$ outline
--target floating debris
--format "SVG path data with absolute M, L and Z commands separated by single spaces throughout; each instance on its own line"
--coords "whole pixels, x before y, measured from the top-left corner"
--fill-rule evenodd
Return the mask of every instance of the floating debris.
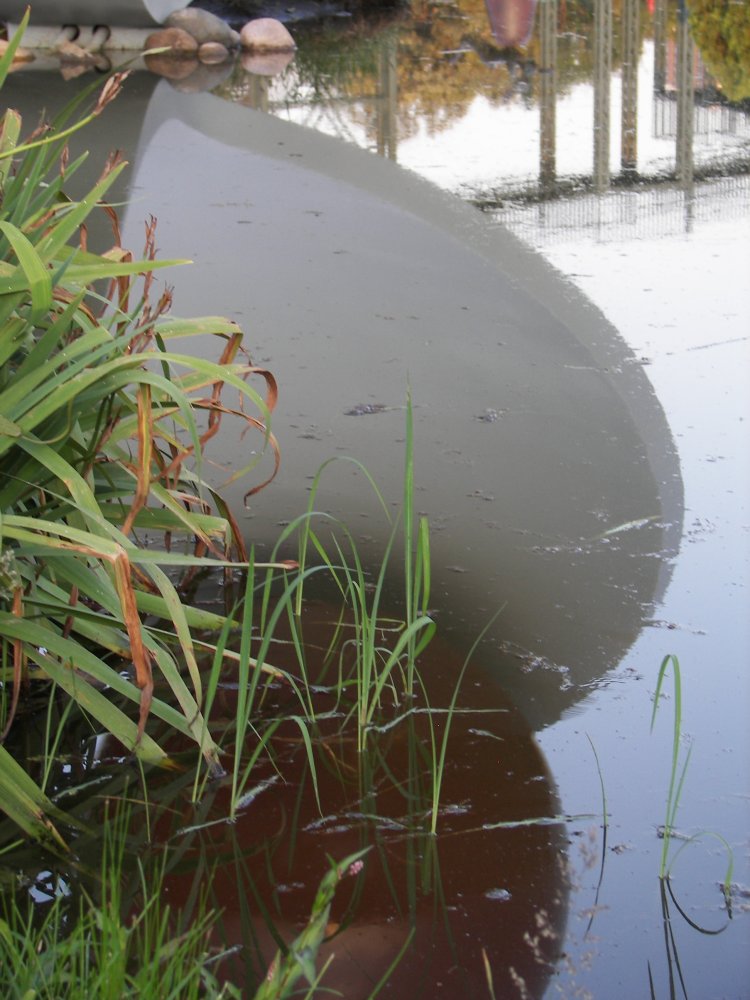
M 444 816 L 459 815 L 464 815 L 470 812 L 471 808 L 471 803 L 464 802 L 462 803 L 454 803 L 448 804 L 440 809 L 440 815 Z
M 493 423 L 500 419 L 502 415 L 507 411 L 503 410 L 499 410 L 492 408 L 486 408 L 481 414 L 475 415 L 474 419 L 481 422 L 488 423 Z
M 490 900 L 506 902 L 512 900 L 512 895 L 509 890 L 502 888 L 493 888 L 484 893 L 485 898 Z
M 389 407 L 384 404 L 376 403 L 373 404 L 358 404 L 349 409 L 344 411 L 344 415 L 353 416 L 359 416 L 383 413 L 395 407 Z
M 250 789 L 238 800 L 236 805 L 237 811 L 241 811 L 248 806 L 261 794 L 269 788 L 276 784 L 280 780 L 278 775 L 274 775 L 269 778 L 262 781 Z
M 653 515 L 647 517 L 635 519 L 618 525 L 605 531 L 595 538 L 599 539 L 607 538 L 614 535 L 641 528 L 653 522 L 658 519 L 658 515 Z
M 468 728 L 468 732 L 473 735 L 490 738 L 501 742 L 505 742 L 504 738 L 488 730 L 475 728 Z

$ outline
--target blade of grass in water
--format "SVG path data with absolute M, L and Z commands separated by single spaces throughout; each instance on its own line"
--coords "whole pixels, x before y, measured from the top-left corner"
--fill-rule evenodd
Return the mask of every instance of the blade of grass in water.
M 669 878 L 677 858 L 687 844 L 708 836 L 718 839 L 723 845 L 727 853 L 728 862 L 723 887 L 725 899 L 728 893 L 733 870 L 733 852 L 731 847 L 721 835 L 711 831 L 703 830 L 689 838 L 677 851 L 670 862 L 671 843 L 676 829 L 676 818 L 683 791 L 688 766 L 693 746 L 689 745 L 684 760 L 680 766 L 680 749 L 682 737 L 682 683 L 679 659 L 673 654 L 668 654 L 663 659 L 658 673 L 656 689 L 654 695 L 650 729 L 653 731 L 668 668 L 672 668 L 674 691 L 673 729 L 670 775 L 667 795 L 659 876 L 662 881 Z

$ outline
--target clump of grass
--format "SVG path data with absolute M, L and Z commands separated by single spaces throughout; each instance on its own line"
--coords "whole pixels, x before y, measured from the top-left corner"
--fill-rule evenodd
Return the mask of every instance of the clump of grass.
M 45 909 L 27 893 L 6 894 L 0 903 L 0 994 L 8 1000 L 75 1000 L 135 998 L 159 1000 L 228 1000 L 242 995 L 231 983 L 220 984 L 212 969 L 220 956 L 208 945 L 214 917 L 201 902 L 191 922 L 180 921 L 163 899 L 163 866 L 146 871 L 139 861 L 140 900 L 128 915 L 122 893 L 122 882 L 128 815 L 127 809 L 113 815 L 106 811 L 100 875 L 94 895 L 83 890 L 72 904 L 65 881 L 58 879 L 51 889 L 53 897 Z
M 76 876 L 75 892 L 64 876 L 45 873 L 44 880 L 32 881 L 23 887 L 6 886 L 0 896 L 0 994 L 6 1000 L 200 1000 L 235 1000 L 250 995 L 228 979 L 223 963 L 235 949 L 227 950 L 214 944 L 220 937 L 219 913 L 207 906 L 208 879 L 182 911 L 174 911 L 166 901 L 165 878 L 171 863 L 168 850 L 133 859 L 134 847 L 128 838 L 133 816 L 127 807 L 105 805 L 100 869 L 87 890 Z M 331 960 L 317 970 L 317 954 L 326 934 L 331 904 L 341 878 L 360 872 L 367 848 L 329 865 L 315 896 L 309 918 L 297 937 L 276 954 L 254 1000 L 281 1000 L 299 994 L 299 980 L 307 980 L 309 997 L 314 994 Z M 127 894 L 122 888 L 128 884 L 136 887 Z
M 363 752 L 387 691 L 394 703 L 411 701 L 416 693 L 416 662 L 435 634 L 435 623 L 427 612 L 430 592 L 430 550 L 428 521 L 423 517 L 415 521 L 414 490 L 413 422 L 411 400 L 408 396 L 402 517 L 393 522 L 384 499 L 366 469 L 355 459 L 334 459 L 322 465 L 312 484 L 307 515 L 289 528 L 285 536 L 300 527 L 298 562 L 303 573 L 314 551 L 336 582 L 343 601 L 351 615 L 353 638 L 348 645 L 354 662 L 351 677 L 339 682 L 339 694 L 354 690 L 358 751 Z M 363 474 L 372 487 L 391 526 L 391 532 L 374 579 L 366 570 L 354 539 L 346 525 L 337 525 L 344 537 L 345 545 L 334 535 L 328 551 L 315 522 L 331 523 L 328 516 L 314 511 L 322 476 L 332 461 L 351 461 Z M 387 576 L 400 530 L 403 544 L 404 620 L 400 623 L 386 618 L 383 612 L 383 600 Z M 296 613 L 301 614 L 302 586 L 297 590 Z M 385 636 L 395 640 L 386 643 Z
M 430 589 L 429 534 L 426 519 L 420 519 L 414 531 L 409 527 L 414 519 L 413 435 L 410 400 L 407 406 L 407 443 L 405 463 L 404 514 L 394 522 L 376 486 L 361 464 L 353 460 L 381 500 L 384 513 L 391 525 L 391 534 L 373 579 L 348 528 L 314 509 L 327 463 L 319 470 L 312 487 L 308 511 L 285 528 L 272 553 L 270 566 L 258 567 L 251 549 L 242 585 L 243 593 L 225 620 L 211 642 L 201 642 L 202 648 L 212 648 L 211 668 L 205 680 L 205 719 L 209 718 L 227 663 L 231 663 L 237 691 L 232 719 L 227 720 L 223 747 L 229 755 L 230 820 L 253 799 L 253 776 L 262 757 L 274 759 L 274 737 L 280 726 L 295 725 L 306 755 L 314 794 L 318 798 L 315 743 L 330 739 L 333 714 L 341 720 L 335 726 L 341 735 L 355 731 L 360 763 L 355 767 L 364 778 L 369 765 L 364 761 L 368 740 L 373 740 L 383 718 L 407 710 L 421 690 L 415 663 L 435 633 L 435 623 L 425 611 Z M 312 577 L 323 575 L 334 581 L 343 605 L 322 670 L 337 660 L 336 680 L 323 686 L 320 663 L 312 677 L 304 633 L 303 593 Z M 387 577 L 401 531 L 404 549 L 404 613 L 401 619 L 388 617 L 384 608 Z M 264 709 L 265 691 L 264 675 L 281 679 L 293 694 L 299 710 L 268 711 Z M 285 629 L 285 644 L 294 662 L 283 671 L 268 665 L 269 652 L 282 624 Z M 298 533 L 298 558 L 287 568 L 278 553 Z M 336 711 L 320 709 L 320 690 L 336 698 Z M 202 780 L 196 773 L 194 798 L 198 797 Z M 324 539 L 321 522 L 334 528 Z M 327 737 L 320 734 L 321 724 L 326 724 Z
M 79 99 L 48 127 L 24 137 L 21 117 L 9 108 L 0 121 L 0 688 L 0 806 L 25 834 L 65 850 L 64 817 L 3 744 L 21 709 L 21 691 L 34 687 L 62 692 L 144 764 L 167 764 L 167 751 L 153 737 L 147 723 L 153 715 L 193 742 L 211 770 L 219 771 L 219 749 L 204 717 L 204 685 L 192 631 L 206 622 L 206 615 L 182 600 L 190 578 L 201 568 L 243 565 L 248 557 L 233 515 L 201 474 L 203 449 L 227 418 L 236 418 L 259 432 L 274 457 L 271 479 L 280 457 L 268 423 L 277 396 L 274 378 L 242 356 L 242 334 L 234 322 L 215 316 L 182 321 L 172 316 L 170 292 L 154 296 L 153 271 L 174 262 L 155 260 L 155 222 L 148 224 L 143 259 L 137 259 L 121 244 L 117 217 L 105 198 L 126 164 L 111 158 L 94 187 L 77 202 L 66 197 L 65 188 L 86 157 L 70 158 L 66 140 L 103 112 L 122 87 L 126 73 L 108 77 L 88 113 L 81 113 Z M 96 208 L 109 213 L 115 245 L 105 254 L 88 250 L 86 221 Z M 219 347 L 217 362 L 204 361 L 174 348 L 179 339 L 213 335 Z M 0 60 L 0 88 L 29 16 Z M 257 457 L 232 477 L 250 473 Z

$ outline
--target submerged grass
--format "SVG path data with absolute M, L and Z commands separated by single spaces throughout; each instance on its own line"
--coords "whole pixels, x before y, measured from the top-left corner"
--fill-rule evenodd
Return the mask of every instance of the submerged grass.
M 129 810 L 121 810 L 119 814 L 105 813 L 101 868 L 95 896 L 84 891 L 71 903 L 65 882 L 58 879 L 48 891 L 53 895 L 44 908 L 29 892 L 6 894 L 0 901 L 0 993 L 8 1000 L 74 1000 L 136 998 L 158 998 L 162 1000 L 226 1000 L 241 996 L 232 984 L 220 984 L 211 968 L 220 956 L 208 945 L 213 918 L 202 905 L 192 921 L 181 921 L 164 901 L 162 890 L 163 870 L 158 865 L 147 873 L 139 863 L 141 896 L 131 914 L 125 914 L 121 880 Z
M 135 891 L 125 895 L 125 859 L 133 867 L 133 850 L 128 831 L 133 817 L 129 808 L 115 806 L 114 810 L 105 810 L 100 871 L 87 890 L 78 881 L 75 896 L 64 878 L 46 872 L 46 879 L 0 894 L 0 995 L 9 1000 L 121 1000 L 234 1000 L 252 996 L 257 1000 L 283 1000 L 292 996 L 315 996 L 330 960 L 317 970 L 317 954 L 327 933 L 331 903 L 341 878 L 360 873 L 367 850 L 358 851 L 336 862 L 329 859 L 328 870 L 320 882 L 307 923 L 292 941 L 283 945 L 272 960 L 256 992 L 241 989 L 229 980 L 222 964 L 236 948 L 216 947 L 220 929 L 219 913 L 209 909 L 205 879 L 191 903 L 176 911 L 166 902 L 165 885 L 169 854 L 162 851 L 135 860 Z
M 406 443 L 402 517 L 392 522 L 385 502 L 371 477 L 360 463 L 351 459 L 334 459 L 322 465 L 312 484 L 307 514 L 290 528 L 281 541 L 299 526 L 298 562 L 303 575 L 314 551 L 336 583 L 342 599 L 350 614 L 354 638 L 347 645 L 353 656 L 353 668 L 350 675 L 339 678 L 338 693 L 343 697 L 353 691 L 358 750 L 363 752 L 387 692 L 392 703 L 411 702 L 417 693 L 416 666 L 418 659 L 435 634 L 436 625 L 427 612 L 430 590 L 430 557 L 429 530 L 426 518 L 420 518 L 415 530 L 414 489 L 413 418 L 411 399 L 408 395 L 406 411 Z M 345 525 L 337 525 L 343 535 L 345 545 L 334 535 L 328 547 L 324 542 L 318 524 L 333 524 L 330 516 L 316 512 L 315 508 L 323 474 L 333 461 L 350 461 L 365 474 L 392 528 L 374 580 L 366 570 L 353 537 Z M 391 559 L 400 532 L 402 537 L 403 551 L 404 620 L 401 624 L 383 616 L 383 597 Z M 300 584 L 295 607 L 297 618 L 301 614 L 303 588 Z M 396 639 L 389 643 L 385 637 Z
M 283 1000 L 300 992 L 296 987 L 301 977 L 307 981 L 309 989 L 306 995 L 311 996 L 315 993 L 326 970 L 327 964 L 319 972 L 316 967 L 315 959 L 327 932 L 331 904 L 339 881 L 348 874 L 356 875 L 361 869 L 367 849 L 350 855 L 337 863 L 329 860 L 329 870 L 320 883 L 312 908 L 310 918 L 305 928 L 284 951 L 278 951 L 271 963 L 264 982 L 255 994 L 255 1000 Z

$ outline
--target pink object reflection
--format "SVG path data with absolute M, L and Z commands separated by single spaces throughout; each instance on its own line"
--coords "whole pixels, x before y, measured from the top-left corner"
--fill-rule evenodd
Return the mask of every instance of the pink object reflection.
M 532 33 L 537 0 L 485 0 L 492 33 L 497 43 L 501 48 L 512 47 L 521 47 L 527 44 Z

